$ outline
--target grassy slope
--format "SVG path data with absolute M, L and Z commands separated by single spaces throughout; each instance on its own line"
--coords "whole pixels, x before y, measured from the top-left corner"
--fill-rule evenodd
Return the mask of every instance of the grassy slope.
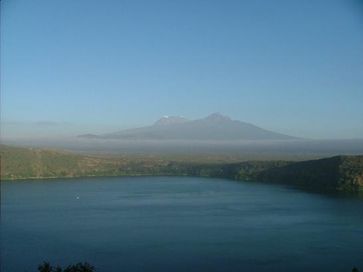
M 238 163 L 232 163 L 227 161 L 209 160 L 204 161 L 199 158 L 196 160 L 185 158 L 135 157 L 88 156 L 82 155 L 72 153 L 38 149 L 1 146 L 0 152 L 2 165 L 1 170 L 2 179 L 48 178 L 55 177 L 103 176 L 130 175 L 155 175 L 200 176 L 223 177 L 237 179 L 252 179 L 255 173 L 273 167 L 281 166 L 287 164 L 287 162 L 279 161 L 253 161 Z
M 1 179 L 10 179 L 41 178 L 92 176 L 152 175 L 160 175 L 220 177 L 241 180 L 255 180 L 269 182 L 275 182 L 322 189 L 335 189 L 349 191 L 353 191 L 363 188 L 363 156 L 341 156 L 325 159 L 300 162 L 272 161 L 251 161 L 236 163 L 220 162 L 180 160 L 176 160 L 154 157 L 112 157 L 88 156 L 65 152 L 26 148 L 11 147 L 2 145 L 0 150 L 1 160 Z
M 2 145 L 0 150 L 1 160 L 1 175 L 2 179 L 44 178 L 61 177 L 96 176 L 112 175 L 133 174 L 141 174 L 152 166 L 164 165 L 162 160 L 156 160 L 137 158 L 128 159 L 115 157 L 86 156 L 73 153 L 39 149 L 11 147 Z

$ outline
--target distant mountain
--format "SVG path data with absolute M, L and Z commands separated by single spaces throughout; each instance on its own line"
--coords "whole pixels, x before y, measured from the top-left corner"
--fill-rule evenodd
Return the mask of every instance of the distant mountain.
M 86 134 L 83 134 L 78 136 L 78 137 L 83 138 L 89 138 L 90 139 L 95 138 L 99 138 L 99 136 L 94 134 L 88 134 L 90 133 Z
M 182 117 L 170 117 L 166 116 L 157 121 L 151 126 L 125 130 L 101 135 L 95 135 L 91 134 L 81 135 L 78 137 L 89 138 L 140 140 L 223 140 L 227 141 L 236 140 L 283 140 L 296 139 L 293 137 L 263 129 L 251 124 L 240 121 L 234 120 L 228 117 L 218 113 L 213 113 L 205 118 L 194 120 L 188 120 Z
M 165 116 L 163 117 L 154 123 L 154 126 L 162 126 L 169 125 L 180 124 L 188 122 L 189 120 L 183 117 L 175 116 Z

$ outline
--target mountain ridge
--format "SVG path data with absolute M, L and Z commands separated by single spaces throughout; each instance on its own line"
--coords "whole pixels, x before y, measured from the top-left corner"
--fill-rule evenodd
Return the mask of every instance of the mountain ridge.
M 153 125 L 154 126 L 160 126 L 176 124 L 184 123 L 189 121 L 191 121 L 181 116 L 163 116 L 163 117 L 156 121 Z
M 286 140 L 296 139 L 298 138 L 264 129 L 249 123 L 231 119 L 230 117 L 217 113 L 213 113 L 202 119 L 189 120 L 183 117 L 175 116 L 165 116 L 158 120 L 153 125 L 143 127 L 124 130 L 98 135 L 88 134 L 78 135 L 82 138 L 105 139 L 147 140 L 224 140 L 228 141 L 239 140 Z

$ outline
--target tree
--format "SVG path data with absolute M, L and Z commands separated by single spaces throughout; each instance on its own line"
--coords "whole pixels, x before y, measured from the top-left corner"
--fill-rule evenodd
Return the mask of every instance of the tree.
M 42 262 L 44 263 L 38 266 L 38 271 L 41 272 L 95 272 L 95 267 L 86 262 L 84 263 L 79 263 L 67 266 L 66 268 L 62 269 L 63 268 L 59 266 L 55 267 L 51 266 L 49 262 Z
M 53 267 L 47 262 L 42 262 L 44 263 L 38 266 L 38 271 L 41 272 L 51 272 L 53 271 Z
M 78 264 L 69 266 L 62 271 L 64 272 L 95 272 L 94 267 L 87 263 L 76 263 Z

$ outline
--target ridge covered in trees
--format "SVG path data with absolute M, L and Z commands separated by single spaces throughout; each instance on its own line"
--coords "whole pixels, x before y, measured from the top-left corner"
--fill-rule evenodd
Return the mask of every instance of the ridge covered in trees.
M 52 178 L 63 178 L 97 176 L 134 176 L 138 175 L 161 176 L 193 176 L 227 178 L 237 180 L 266 182 L 271 183 L 282 183 L 302 187 L 326 190 L 357 191 L 363 190 L 363 156 L 337 156 L 329 158 L 297 162 L 276 160 L 260 161 L 248 161 L 238 162 L 198 160 L 178 159 L 142 156 L 135 157 L 82 155 L 68 152 L 40 149 L 13 147 L 2 145 L 0 153 L 1 157 L 1 180 Z

